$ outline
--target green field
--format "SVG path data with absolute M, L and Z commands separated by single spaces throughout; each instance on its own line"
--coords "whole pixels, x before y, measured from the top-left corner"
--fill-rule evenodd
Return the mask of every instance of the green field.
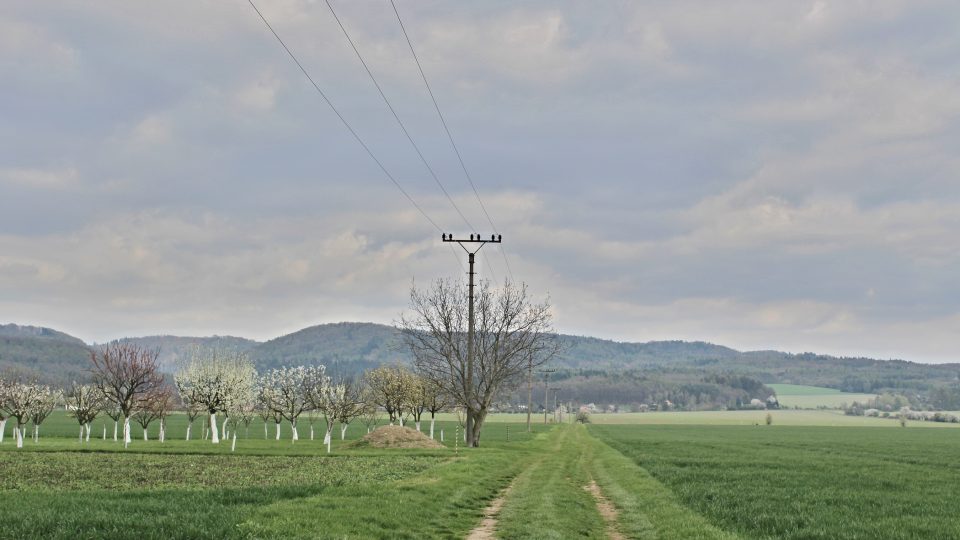
M 960 447 L 960 430 L 913 428 L 947 424 L 913 422 L 906 430 L 891 420 L 844 416 L 834 411 L 789 411 L 773 411 L 774 425 L 763 424 L 764 411 L 593 415 L 599 423 L 587 427 L 534 423 L 534 433 L 526 434 L 523 415 L 497 415 L 484 431 L 481 448 L 454 451 L 455 416 L 443 415 L 436 429 L 445 431 L 445 450 L 391 450 L 351 449 L 348 443 L 366 433 L 361 424 L 351 425 L 345 442 L 336 430 L 331 455 L 326 455 L 319 424 L 311 441 L 307 421 L 302 424 L 300 442 L 289 441 L 289 426 L 283 425 L 283 440 L 264 439 L 261 423 L 242 431 L 234 453 L 227 444 L 183 440 L 184 416 L 172 417 L 166 443 L 135 438 L 128 450 L 110 439 L 79 443 L 74 422 L 59 411 L 41 427 L 41 440 L 17 451 L 9 437 L 0 448 L 0 538 L 462 538 L 479 525 L 486 509 L 498 496 L 503 504 L 493 518 L 493 529 L 500 538 L 608 538 L 613 530 L 627 538 L 960 538 L 960 517 L 953 505 L 960 493 L 960 473 L 951 465 Z M 614 510 L 605 513 L 591 483 Z
M 796 407 L 814 409 L 819 407 L 836 408 L 851 404 L 855 401 L 862 403 L 875 398 L 875 394 L 850 393 L 831 388 L 788 384 L 768 384 L 776 393 L 781 406 L 788 407 Z

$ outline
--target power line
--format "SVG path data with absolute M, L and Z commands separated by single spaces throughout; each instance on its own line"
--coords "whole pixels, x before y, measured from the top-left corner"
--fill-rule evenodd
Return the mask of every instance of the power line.
M 329 0 L 324 1 L 340 29 L 383 101 L 412 147 L 436 184 L 471 232 L 476 230 L 453 199 L 426 158 L 382 88 L 354 41 Z M 491 275 L 495 278 L 493 270 L 488 260 L 484 255 L 484 260 Z
M 439 188 L 470 230 L 473 231 L 474 227 L 470 223 L 445 188 L 432 167 L 430 165 L 419 147 L 414 140 L 403 122 L 385 94 L 362 55 L 332 6 L 329 0 L 324 0 L 327 6 L 350 45 L 384 102 L 413 148 Z
M 498 228 L 494 224 L 483 202 L 468 170 L 466 166 L 458 146 L 455 141 L 438 104 L 438 102 L 426 76 L 414 47 L 394 1 L 390 0 L 390 2 L 416 64 L 419 72 L 434 106 L 449 141 L 457 157 L 466 178 L 473 191 L 478 202 L 494 233 L 499 233 Z M 505 251 L 501 246 L 501 251 L 507 269 L 512 281 L 513 277 L 512 271 Z
M 402 186 L 397 180 L 386 168 L 381 161 L 373 152 L 318 85 L 310 74 L 257 7 L 252 0 L 248 0 L 248 2 L 268 29 L 318 93 L 354 138 L 384 174 L 404 196 L 436 230 L 443 232 L 443 230 L 424 210 Z M 451 251 L 462 269 L 462 263 L 451 245 Z

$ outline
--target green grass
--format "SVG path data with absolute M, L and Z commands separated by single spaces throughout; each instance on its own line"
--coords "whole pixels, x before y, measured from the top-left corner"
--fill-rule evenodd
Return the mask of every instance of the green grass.
M 960 432 L 952 430 L 890 429 L 767 426 L 759 427 L 709 426 L 610 426 L 591 426 L 591 432 L 609 443 L 673 492 L 677 500 L 719 528 L 751 538 L 952 538 L 960 536 L 960 518 L 953 504 L 960 495 L 960 471 L 953 466 L 960 442 Z
M 536 460 L 517 477 L 502 509 L 497 530 L 501 538 L 528 538 L 561 539 L 574 537 L 604 539 L 604 525 L 591 495 L 582 488 L 591 480 L 588 469 L 592 456 L 590 439 L 584 430 L 566 426 L 555 432 Z
M 830 388 L 812 386 L 785 384 L 767 384 L 776 392 L 778 400 L 782 406 L 815 409 L 819 407 L 838 408 L 845 404 L 850 404 L 856 401 L 862 403 L 875 398 L 877 394 L 849 393 Z
M 264 440 L 262 429 L 238 440 L 236 452 L 230 452 L 230 444 L 198 440 L 144 441 L 135 437 L 128 450 L 111 439 L 80 444 L 75 438 L 73 421 L 59 412 L 42 425 L 40 442 L 26 441 L 24 449 L 16 449 L 9 438 L 0 448 L 0 538 L 444 538 L 466 534 L 478 521 L 487 503 L 525 466 L 544 442 L 535 439 L 544 427 L 529 435 L 517 425 L 493 424 L 484 430 L 481 449 L 453 451 L 456 422 L 439 422 L 436 431 L 445 430 L 447 448 L 436 450 L 349 450 L 345 445 L 366 433 L 364 426 L 352 425 L 344 442 L 336 429 L 332 455 L 327 456 L 319 428 L 312 442 L 304 424 L 299 442 L 291 443 L 285 430 L 283 441 Z
M 594 414 L 590 416 L 592 424 L 675 425 L 718 425 L 743 426 L 764 425 L 768 410 L 742 410 L 734 411 L 659 412 Z M 895 420 L 873 417 L 848 416 L 837 410 L 795 410 L 784 409 L 769 411 L 775 425 L 786 426 L 876 427 L 887 428 L 900 428 Z M 956 429 L 960 425 L 937 422 L 910 422 L 912 427 Z

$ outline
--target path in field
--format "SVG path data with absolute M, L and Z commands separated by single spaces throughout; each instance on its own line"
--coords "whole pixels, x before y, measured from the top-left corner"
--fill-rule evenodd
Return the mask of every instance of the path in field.
M 505 502 L 513 487 L 513 482 L 507 487 L 488 506 L 484 512 L 484 517 L 480 524 L 469 533 L 466 540 L 491 540 L 495 538 L 495 532 L 498 516 Z
M 603 494 L 599 486 L 594 479 L 590 483 L 583 488 L 591 494 L 596 502 L 597 508 L 606 525 L 606 535 L 609 540 L 625 540 L 626 537 L 618 530 L 617 522 L 618 512 L 616 508 Z

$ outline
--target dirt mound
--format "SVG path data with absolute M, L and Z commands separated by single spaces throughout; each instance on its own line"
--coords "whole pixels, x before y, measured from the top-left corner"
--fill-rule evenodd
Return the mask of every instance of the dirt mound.
M 408 427 L 393 426 L 389 425 L 380 427 L 355 442 L 352 446 L 358 448 L 407 448 L 430 449 L 445 448 L 442 444 L 415 430 Z

